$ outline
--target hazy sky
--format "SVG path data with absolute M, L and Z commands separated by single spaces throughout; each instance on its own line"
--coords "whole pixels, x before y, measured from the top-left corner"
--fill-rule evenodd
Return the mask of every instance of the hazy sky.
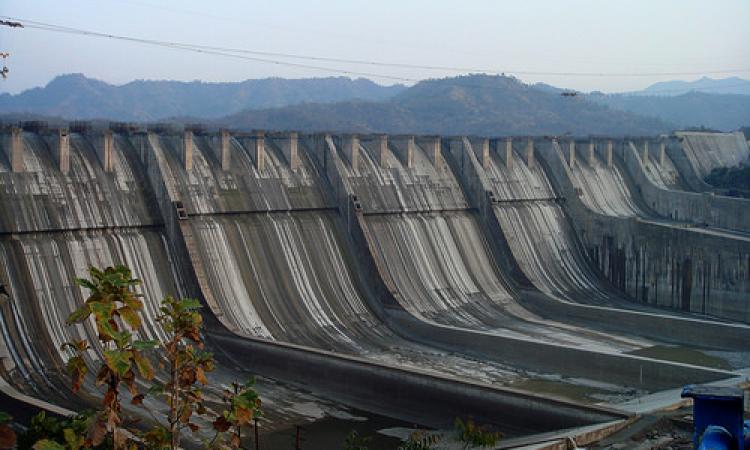
M 137 0 L 1 0 L 0 14 L 60 25 L 143 38 L 264 51 L 352 59 L 497 70 L 509 72 L 659 73 L 670 72 L 700 72 L 716 78 L 731 76 L 750 78 L 750 0 L 486 0 L 409 0 L 249 1 Z M 0 82 L 0 92 L 15 92 L 45 84 L 58 74 L 77 72 L 117 84 L 137 79 L 159 79 L 231 81 L 272 76 L 295 78 L 332 75 L 336 73 L 249 61 L 110 40 L 27 29 L 0 28 L 0 51 L 10 51 L 8 80 Z M 659 80 L 698 79 L 699 75 L 628 77 L 606 77 L 518 74 L 526 82 L 540 81 L 581 90 L 621 91 L 639 89 Z M 314 65 L 414 79 L 455 75 L 452 71 L 369 66 L 338 63 L 305 62 Z M 370 77 L 379 83 L 390 84 L 393 80 Z M 707 74 L 719 70 L 736 70 L 720 74 Z

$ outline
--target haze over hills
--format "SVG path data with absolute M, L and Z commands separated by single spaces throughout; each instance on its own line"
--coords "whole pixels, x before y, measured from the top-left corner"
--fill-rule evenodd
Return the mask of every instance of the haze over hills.
M 592 101 L 606 105 L 613 109 L 655 117 L 675 124 L 681 128 L 696 127 L 704 127 L 724 131 L 729 131 L 737 129 L 750 123 L 750 95 L 724 94 L 716 94 L 701 92 L 692 92 L 676 96 L 620 95 L 603 95 L 591 94 L 586 97 Z
M 612 109 L 581 98 L 564 97 L 529 86 L 512 77 L 480 75 L 471 75 L 452 78 L 422 81 L 385 102 L 346 102 L 334 104 L 308 104 L 264 110 L 249 110 L 218 120 L 221 124 L 239 128 L 255 127 L 276 129 L 323 130 L 365 132 L 440 134 L 473 134 L 484 135 L 517 134 L 650 134 L 671 130 L 674 126 L 666 122 Z
M 650 134 L 678 128 L 703 126 L 721 130 L 732 130 L 750 123 L 750 95 L 692 92 L 680 95 L 648 95 L 653 92 L 671 92 L 679 86 L 705 90 L 730 90 L 749 82 L 738 78 L 722 80 L 703 79 L 692 82 L 672 82 L 658 83 L 636 93 L 618 94 L 595 93 L 573 97 L 560 96 L 564 89 L 541 83 L 527 85 L 512 77 L 477 75 L 423 81 L 410 88 L 401 85 L 381 86 L 369 80 L 338 77 L 287 80 L 278 78 L 251 80 L 234 83 L 217 83 L 138 80 L 118 86 L 74 74 L 57 77 L 43 88 L 34 88 L 16 95 L 0 94 L 0 109 L 8 121 L 19 117 L 54 116 L 72 119 L 98 119 L 122 121 L 153 121 L 179 118 L 184 121 L 212 121 L 236 127 L 295 128 L 306 130 L 372 131 L 383 132 L 502 134 L 507 133 L 561 134 L 566 133 Z
M 694 92 L 721 94 L 729 94 L 750 95 L 750 81 L 737 77 L 733 77 L 722 79 L 715 79 L 708 77 L 703 77 L 694 81 L 683 81 L 679 80 L 660 82 L 654 84 L 641 91 L 633 92 L 629 94 L 648 95 L 663 95 L 674 96 Z
M 725 131 L 731 131 L 750 123 L 750 81 L 735 77 L 723 79 L 713 79 L 705 77 L 694 81 L 670 81 L 656 83 L 642 90 L 624 93 L 608 94 L 597 92 L 586 94 L 579 92 L 590 100 L 608 106 L 613 109 L 658 118 L 682 128 L 703 127 Z M 545 92 L 559 94 L 568 90 L 542 83 L 537 83 L 532 86 Z
M 402 85 L 382 86 L 364 78 L 352 79 L 345 77 L 294 79 L 270 78 L 230 83 L 220 83 L 138 80 L 119 86 L 86 77 L 81 74 L 70 74 L 56 77 L 44 87 L 31 89 L 16 95 L 0 94 L 0 109 L 4 112 L 30 113 L 42 115 L 84 119 L 106 119 L 124 121 L 151 121 L 176 116 L 190 116 L 200 118 L 215 118 L 246 109 L 272 108 L 307 102 L 333 102 L 352 99 L 381 100 L 391 97 L 405 89 Z
M 615 109 L 659 118 L 677 125 L 681 128 L 696 127 L 705 127 L 725 131 L 733 130 L 750 123 L 750 81 L 735 77 L 720 79 L 704 77 L 694 81 L 669 81 L 656 83 L 643 90 L 619 94 L 605 94 L 598 92 L 591 93 L 587 98 Z

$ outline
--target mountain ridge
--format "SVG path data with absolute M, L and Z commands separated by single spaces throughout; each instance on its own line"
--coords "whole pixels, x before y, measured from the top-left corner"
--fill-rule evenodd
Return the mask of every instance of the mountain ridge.
M 490 135 L 513 134 L 653 134 L 671 130 L 675 126 L 665 121 L 611 109 L 583 98 L 565 97 L 540 90 L 525 84 L 513 77 L 484 75 L 469 75 L 450 78 L 425 80 L 383 102 L 350 101 L 331 104 L 306 104 L 289 107 L 241 112 L 216 120 L 217 124 L 238 128 L 261 128 L 362 132 L 435 134 L 467 134 Z
M 384 100 L 406 88 L 402 85 L 383 86 L 363 78 L 354 79 L 338 77 L 295 79 L 269 78 L 231 82 L 208 82 L 196 81 L 188 82 L 165 80 L 136 80 L 120 85 L 114 85 L 79 74 L 68 74 L 56 77 L 45 86 L 31 89 L 15 95 L 5 94 L 0 95 L 0 110 L 52 116 L 74 117 L 80 119 L 105 119 L 125 121 L 161 120 L 168 117 L 186 115 L 204 118 L 215 118 L 246 109 L 260 109 L 307 102 L 332 102 L 360 98 L 367 100 Z
M 670 95 L 674 96 L 694 92 L 699 92 L 717 94 L 727 94 L 750 95 L 750 80 L 746 80 L 738 77 L 730 77 L 722 79 L 716 79 L 705 76 L 694 81 L 674 80 L 659 82 L 653 84 L 642 90 L 628 93 L 631 95 Z
M 381 86 L 369 80 L 339 77 L 296 79 L 269 78 L 226 83 L 197 81 L 136 80 L 120 85 L 114 85 L 79 74 L 58 76 L 44 87 L 34 88 L 15 95 L 0 94 L 0 108 L 8 118 L 34 115 L 82 120 L 215 122 L 220 125 L 309 130 L 337 130 L 341 131 L 456 134 L 569 133 L 647 134 L 688 127 L 704 127 L 728 131 L 750 123 L 750 96 L 731 94 L 711 94 L 695 92 L 679 95 L 583 94 L 564 96 L 560 94 L 572 91 L 541 83 L 530 85 L 508 76 L 474 74 L 448 78 L 425 80 L 411 87 L 401 85 Z M 652 88 L 670 86 L 657 83 L 642 92 Z M 727 83 L 734 79 L 706 80 Z

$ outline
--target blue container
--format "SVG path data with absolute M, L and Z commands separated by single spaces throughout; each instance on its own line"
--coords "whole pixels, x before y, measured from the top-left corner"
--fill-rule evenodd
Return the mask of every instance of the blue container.
M 750 432 L 747 428 L 747 423 L 743 422 L 743 408 L 744 392 L 738 388 L 689 385 L 682 390 L 682 398 L 692 398 L 694 402 L 693 410 L 694 430 L 694 445 L 696 449 L 712 449 L 721 450 L 725 449 L 750 450 L 750 445 L 746 436 Z

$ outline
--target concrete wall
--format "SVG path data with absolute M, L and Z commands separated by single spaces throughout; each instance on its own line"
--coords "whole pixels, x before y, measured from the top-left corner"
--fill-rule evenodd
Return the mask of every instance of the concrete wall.
M 332 137 L 319 135 L 300 140 L 299 148 L 313 151 L 297 157 L 312 158 L 319 174 L 325 177 L 331 188 L 323 194 L 304 177 L 318 177 L 304 164 L 294 170 L 285 150 L 270 141 L 259 147 L 261 133 L 243 139 L 231 136 L 231 158 L 226 162 L 226 141 L 194 132 L 189 139 L 178 133 L 120 135 L 116 133 L 81 135 L 71 132 L 70 151 L 99 163 L 96 186 L 107 192 L 106 202 L 97 199 L 97 189 L 87 189 L 83 179 L 78 186 L 60 171 L 60 162 L 38 156 L 33 159 L 47 162 L 39 169 L 50 175 L 36 191 L 59 186 L 72 193 L 79 189 L 82 201 L 73 196 L 36 198 L 28 193 L 2 196 L 3 210 L 33 211 L 21 219 L 4 217 L 0 223 L 4 233 L 56 231 L 66 228 L 67 213 L 58 217 L 48 212 L 81 201 L 81 215 L 71 223 L 80 228 L 107 228 L 108 235 L 117 235 L 119 227 L 156 228 L 154 242 L 163 237 L 165 266 L 173 267 L 179 294 L 197 297 L 209 306 L 208 327 L 219 351 L 233 349 L 230 356 L 268 375 L 340 396 L 352 404 L 402 413 L 408 421 L 424 416 L 437 425 L 460 415 L 506 421 L 509 426 L 531 422 L 537 431 L 564 426 L 574 426 L 621 417 L 596 407 L 581 407 L 508 390 L 488 387 L 293 345 L 276 343 L 229 334 L 232 325 L 225 317 L 203 264 L 190 216 L 245 214 L 337 207 L 361 281 L 373 311 L 402 336 L 437 347 L 538 370 L 654 389 L 726 377 L 727 373 L 635 357 L 592 351 L 434 324 L 406 314 L 396 291 L 380 262 L 373 257 L 375 242 L 365 218 L 365 211 L 347 174 L 367 168 L 353 168 L 341 157 Z M 435 181 L 417 173 L 413 178 L 421 183 L 412 193 L 415 200 L 406 206 L 426 207 L 429 214 L 439 214 L 444 204 L 463 208 L 464 193 L 470 204 L 465 209 L 475 209 L 492 242 L 499 266 L 517 270 L 498 232 L 493 196 L 482 176 L 483 149 L 478 160 L 468 139 L 429 140 L 418 141 L 439 181 L 440 195 L 420 203 Z M 635 221 L 598 223 L 578 205 L 571 210 L 581 221 L 582 242 L 598 242 L 597 227 L 637 238 L 665 239 L 648 228 L 626 228 L 632 226 L 656 226 Z M 38 181 L 33 173 L 2 173 L 2 182 L 25 186 Z M 725 238 L 708 236 L 693 245 L 697 249 L 729 247 Z M 36 155 L 53 155 L 45 140 L 35 138 L 31 149 Z M 592 251 L 597 261 L 612 260 L 609 247 L 605 252 Z M 630 283 L 627 251 L 621 277 Z M 513 288 L 525 285 L 519 275 L 507 284 Z M 599 310 L 580 317 L 604 320 Z M 725 312 L 747 304 L 733 303 L 720 310 Z M 444 400 L 444 409 L 434 407 L 435 397 Z M 465 180 L 459 187 L 452 173 Z M 673 229 L 661 226 L 665 234 Z M 398 161 L 388 158 L 387 166 Z
M 403 308 L 398 291 L 385 270 L 373 256 L 375 242 L 363 218 L 362 210 L 343 204 L 339 207 L 346 211 L 346 225 L 350 238 L 350 243 L 362 274 L 367 272 L 366 283 L 375 286 L 372 290 L 378 295 L 373 299 L 373 309 L 383 314 L 391 327 L 402 336 L 433 346 L 523 367 L 571 376 L 584 376 L 606 382 L 616 382 L 631 386 L 649 389 L 661 389 L 667 387 L 675 387 L 688 380 L 708 380 L 726 377 L 728 374 L 697 368 L 690 368 L 661 361 L 644 360 L 636 357 L 580 350 L 576 348 L 495 335 L 490 333 L 435 324 L 416 318 Z M 455 166 L 469 178 L 474 173 L 474 182 L 466 191 L 476 190 L 474 198 L 489 205 L 484 208 L 488 218 L 493 217 L 490 207 L 492 201 L 490 196 L 486 196 L 477 170 L 480 166 L 466 138 L 446 139 L 444 143 L 450 150 L 445 156 L 450 166 Z M 331 183 L 345 189 L 347 185 L 343 176 L 344 171 L 332 139 L 328 139 L 327 159 L 331 161 L 327 166 L 332 169 L 327 172 Z M 677 329 L 687 335 L 687 327 L 681 327 L 679 320 L 675 320 Z M 652 330 L 664 324 L 645 325 Z M 632 321 L 637 321 L 626 312 L 620 312 Z M 613 312 L 609 320 L 616 321 L 617 312 Z M 599 368 L 593 371 L 587 369 L 593 364 Z M 588 361 L 584 366 L 572 361 Z M 352 197 L 339 196 L 346 202 Z
M 464 330 L 449 326 L 427 323 L 416 319 L 405 313 L 393 312 L 393 323 L 415 340 L 421 342 L 471 354 L 475 356 L 534 370 L 550 373 L 557 373 L 570 377 L 579 377 L 649 390 L 659 390 L 679 387 L 691 383 L 702 383 L 734 376 L 729 372 L 620 354 L 597 352 L 568 346 L 556 345 L 530 340 L 501 338 L 495 335 L 480 332 L 468 333 Z
M 234 328 L 222 315 L 222 310 L 208 282 L 187 221 L 172 213 L 181 195 L 174 187 L 157 143 L 150 166 L 154 168 L 152 182 L 161 199 L 158 203 L 164 209 L 165 223 L 178 223 L 172 229 L 176 235 L 169 238 L 175 242 L 175 252 L 184 256 L 187 266 L 186 274 L 199 289 L 199 295 L 210 307 L 213 317 L 209 318 L 210 339 L 216 349 L 226 353 L 226 358 L 242 366 L 251 367 L 264 375 L 304 386 L 317 392 L 328 392 L 336 399 L 359 407 L 412 421 L 426 422 L 437 426 L 448 425 L 455 415 L 479 417 L 488 423 L 502 423 L 504 428 L 529 427 L 523 423 L 535 415 L 534 410 L 544 405 L 533 424 L 534 430 L 564 427 L 623 416 L 596 408 L 583 408 L 555 401 L 548 404 L 545 399 L 515 392 L 422 373 L 300 346 L 229 334 Z M 348 211 L 352 233 L 359 240 L 367 240 L 358 222 L 362 219 L 361 210 L 352 206 Z M 330 171 L 342 163 L 333 152 L 315 155 Z M 313 140 L 312 146 L 331 145 L 331 139 L 324 136 Z M 440 408 L 424 407 L 436 398 L 444 399 Z M 517 409 L 514 414 L 497 414 L 506 409 Z M 383 294 L 383 288 L 375 286 L 374 292 Z M 390 306 L 386 300 L 380 309 Z M 333 184 L 345 183 L 334 178 Z M 364 254 L 355 252 L 355 257 L 360 258 Z M 341 198 L 353 201 L 349 195 Z
M 640 194 L 649 207 L 662 216 L 667 217 L 676 221 L 693 223 L 698 225 L 744 231 L 750 229 L 750 200 L 715 195 L 709 192 L 699 193 L 663 189 L 655 185 L 646 175 L 644 166 L 654 162 L 644 162 L 632 143 L 625 147 L 623 157 L 624 162 L 636 185 Z
M 315 388 L 368 410 L 434 427 L 450 427 L 454 418 L 471 416 L 480 423 L 496 424 L 513 434 L 571 427 L 627 417 L 622 414 L 596 406 L 585 406 L 476 383 L 454 380 L 448 377 L 389 367 L 347 356 L 254 339 L 244 339 L 225 334 L 213 333 L 208 339 L 233 361 L 278 379 L 302 385 L 307 389 L 311 388 L 309 382 L 314 382 Z
M 533 290 L 518 292 L 521 304 L 543 317 L 555 320 L 577 323 L 590 328 L 600 328 L 612 331 L 638 335 L 663 341 L 709 348 L 743 350 L 750 339 L 750 327 L 725 325 L 713 322 L 677 317 L 656 312 L 629 311 L 625 309 L 573 303 Z M 481 211 L 483 229 L 492 245 L 493 253 L 498 264 L 519 286 L 529 288 L 530 283 L 512 257 L 497 216 L 503 212 L 494 209 L 495 204 L 492 189 L 483 173 L 470 139 L 453 140 L 450 162 L 463 185 L 467 187 L 467 191 L 476 191 L 472 205 Z M 612 303 L 612 298 L 625 297 L 609 285 L 603 276 L 600 282 L 583 295 L 594 297 L 598 291 L 608 292 L 609 298 L 601 300 L 601 304 Z M 583 276 L 588 272 L 586 267 L 577 267 L 578 276 Z M 579 205 L 578 211 L 591 217 L 597 217 Z M 705 334 L 695 334 L 696 327 L 706 330 Z M 617 224 L 622 219 L 602 217 Z M 547 146 L 544 154 L 548 156 L 552 148 Z M 480 192 L 486 192 L 486 199 L 481 198 Z M 589 259 L 590 265 L 595 266 L 596 262 Z M 562 161 L 558 159 L 558 165 L 563 166 Z M 540 143 L 539 148 L 545 149 Z M 574 204 L 579 203 L 572 199 Z
M 23 130 L 14 126 L 8 135 L 3 136 L 2 143 L 3 152 L 6 160 L 9 171 L 14 172 L 21 172 L 25 170 L 24 155 Z
M 561 195 L 566 198 L 565 209 L 592 259 L 602 274 L 618 289 L 640 303 L 710 315 L 736 321 L 750 322 L 750 303 L 747 299 L 750 292 L 750 243 L 747 239 L 714 233 L 709 230 L 692 229 L 673 224 L 644 221 L 638 218 L 617 218 L 594 213 L 583 205 L 578 196 L 578 192 L 571 180 L 566 161 L 560 148 L 548 143 L 543 153 L 547 171 Z

